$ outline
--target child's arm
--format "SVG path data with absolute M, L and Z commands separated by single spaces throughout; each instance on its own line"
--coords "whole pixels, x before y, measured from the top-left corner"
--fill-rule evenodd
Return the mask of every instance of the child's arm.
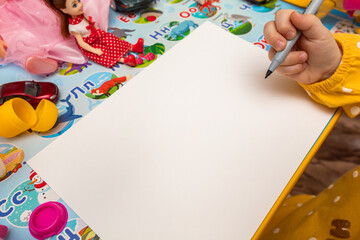
M 356 34 L 333 34 L 334 37 L 342 50 L 343 54 L 341 63 L 334 74 L 329 79 L 309 85 L 300 84 L 307 92 L 313 100 L 317 102 L 332 108 L 338 107 L 342 107 L 346 114 L 351 118 L 352 118 L 360 114 L 360 40 L 360 36 Z
M 274 47 L 278 51 L 285 47 L 279 43 L 286 43 L 285 39 L 288 33 L 295 31 L 295 26 L 299 29 L 303 30 L 303 35 L 300 39 L 296 47 L 287 57 L 278 69 L 278 71 L 300 83 L 313 100 L 331 108 L 342 107 L 349 117 L 354 117 L 360 114 L 360 36 L 353 34 L 338 34 L 332 35 L 321 23 L 315 16 L 295 14 L 292 10 L 280 10 L 277 14 L 275 21 L 267 23 L 264 29 L 264 35 L 267 40 L 273 47 L 268 54 L 271 60 L 275 52 Z
M 1 36 L 0 37 L 0 58 L 4 58 L 6 57 L 7 47 L 7 46 L 3 40 Z
M 101 54 L 102 56 L 103 52 L 101 49 L 95 48 L 91 46 L 85 42 L 84 41 L 81 35 L 81 34 L 73 32 L 70 34 L 73 34 L 79 46 L 84 49 L 95 54 L 100 56 Z

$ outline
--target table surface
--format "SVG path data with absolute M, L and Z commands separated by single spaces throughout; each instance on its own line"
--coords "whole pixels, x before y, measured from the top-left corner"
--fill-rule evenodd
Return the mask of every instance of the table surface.
M 104 100 L 108 95 L 96 96 L 90 95 L 90 90 L 100 87 L 104 81 L 114 78 L 131 74 L 135 75 L 152 62 L 145 62 L 133 69 L 123 65 L 116 66 L 112 69 L 107 69 L 91 62 L 81 66 L 64 63 L 56 74 L 46 77 L 35 76 L 12 64 L 0 67 L 0 74 L 2 78 L 2 83 L 30 79 L 51 81 L 57 84 L 60 89 L 60 100 L 57 104 L 59 114 L 64 120 L 51 131 L 43 134 L 37 133 L 26 133 L 18 137 L 10 139 L 0 138 L 0 156 L 3 161 L 8 160 L 16 162 L 15 168 L 0 180 L 0 223 L 9 227 L 8 239 L 33 239 L 28 230 L 28 223 L 31 212 L 38 206 L 47 201 L 57 201 L 66 205 L 69 215 L 69 220 L 65 229 L 58 237 L 54 236 L 49 239 L 88 239 L 96 234 L 80 219 L 74 211 L 65 204 L 61 198 L 47 185 L 40 187 L 30 183 L 34 178 L 32 170 L 25 162 L 31 158 L 59 136 L 65 132 L 82 117 L 88 113 Z M 155 21 L 149 22 L 140 13 L 134 14 L 120 14 L 111 10 L 109 26 L 126 30 L 118 33 L 132 43 L 139 37 L 143 37 L 148 51 L 153 52 L 157 58 L 183 38 L 181 36 L 174 40 L 169 34 L 176 23 L 191 21 L 199 25 L 208 20 L 252 43 L 267 50 L 269 47 L 263 37 L 262 31 L 265 23 L 274 18 L 274 13 L 281 8 L 298 8 L 280 1 L 272 1 L 265 7 L 251 5 L 244 1 L 232 0 L 217 2 L 202 8 L 192 1 L 173 0 L 175 1 L 158 1 L 152 6 L 154 10 L 162 11 Z M 324 24 L 334 32 L 354 32 L 354 23 L 348 19 L 346 14 L 334 10 L 330 15 L 323 20 Z M 117 90 L 117 86 L 109 90 L 111 93 Z M 187 35 L 194 29 L 190 26 L 190 31 L 183 34 Z M 40 176 L 34 176 L 41 181 Z

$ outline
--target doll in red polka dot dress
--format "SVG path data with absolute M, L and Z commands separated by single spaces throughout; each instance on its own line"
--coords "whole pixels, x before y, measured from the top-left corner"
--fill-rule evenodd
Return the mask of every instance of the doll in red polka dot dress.
M 69 37 L 70 34 L 74 36 L 80 49 L 84 55 L 91 59 L 95 62 L 109 68 L 119 62 L 135 67 L 137 64 L 134 55 L 130 55 L 126 58 L 123 57 L 129 51 L 140 53 L 142 53 L 144 48 L 144 42 L 142 38 L 139 38 L 137 43 L 133 45 L 126 41 L 121 39 L 110 33 L 104 31 L 96 27 L 91 17 L 87 18 L 83 13 L 83 3 L 79 0 L 46 0 L 49 6 L 56 11 L 62 20 L 61 30 L 63 37 Z

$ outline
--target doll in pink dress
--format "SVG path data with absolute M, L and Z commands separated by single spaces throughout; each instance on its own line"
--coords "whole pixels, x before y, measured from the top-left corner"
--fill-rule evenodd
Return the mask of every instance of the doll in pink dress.
M 130 55 L 126 58 L 123 56 L 130 51 L 140 53 L 142 53 L 144 49 L 144 42 L 142 38 L 139 38 L 138 42 L 134 45 L 124 40 L 122 40 L 114 35 L 105 31 L 98 27 L 97 23 L 93 20 L 92 16 L 87 17 L 84 13 L 83 4 L 81 0 L 46 0 L 49 6 L 53 8 L 58 14 L 62 20 L 62 35 L 67 38 L 70 34 L 74 36 L 80 49 L 84 55 L 93 60 L 93 61 L 106 67 L 111 67 L 117 63 L 120 62 L 124 63 L 130 66 L 136 66 L 137 64 L 134 56 Z
M 64 39 L 59 29 L 61 24 L 60 18 L 46 4 L 43 0 L 0 0 L 0 64 L 3 64 L 12 62 L 24 68 L 28 71 L 35 74 L 48 74 L 57 70 L 58 66 L 58 62 L 69 62 L 77 64 L 84 64 L 87 60 L 77 46 L 75 39 L 71 38 Z M 97 18 L 100 14 L 102 20 L 97 23 L 107 29 L 110 0 L 85 0 L 88 4 L 86 11 L 92 14 Z

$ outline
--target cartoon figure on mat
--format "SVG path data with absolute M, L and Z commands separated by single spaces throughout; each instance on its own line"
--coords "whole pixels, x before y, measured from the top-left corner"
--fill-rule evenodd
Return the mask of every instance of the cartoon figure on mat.
M 60 198 L 47 184 L 36 172 L 32 170 L 30 173 L 30 178 L 31 182 L 27 185 L 29 185 L 33 184 L 36 192 L 38 193 L 38 200 L 40 204 L 42 204 L 51 201 L 58 201 Z
M 64 68 L 59 70 L 59 74 L 62 75 L 70 75 L 76 73 L 81 73 L 85 67 L 86 69 L 87 67 L 92 65 L 91 63 L 87 62 L 84 64 L 75 64 L 69 63 L 62 65 L 60 65 L 60 68 L 64 67 Z
M 0 173 L 0 182 L 4 181 L 6 179 L 19 170 L 22 166 L 22 162 L 24 158 L 24 151 L 10 144 L 0 144 L 0 165 L 3 165 L 3 171 L 0 170 L 3 174 Z
M 220 10 L 221 8 L 220 6 L 216 6 L 212 4 L 215 2 L 219 3 L 221 1 L 219 0 L 203 0 L 200 7 L 199 6 L 199 10 L 202 12 L 206 12 L 204 10 L 206 7 L 207 11 L 207 12 L 211 12 L 211 8 L 216 8 Z
M 146 22 L 153 22 L 164 13 L 160 10 L 155 9 L 151 8 L 145 10 L 140 13 L 140 17 L 146 20 Z
M 136 60 L 134 55 L 130 55 L 124 59 L 124 55 L 130 51 L 138 53 L 143 53 L 144 47 L 144 42 L 142 38 L 139 38 L 136 44 L 132 44 L 98 28 L 92 20 L 91 16 L 84 16 L 83 8 L 83 4 L 81 0 L 46 0 L 51 8 L 58 13 L 62 20 L 61 32 L 64 37 L 68 38 L 70 34 L 74 36 L 80 49 L 84 55 L 88 57 L 97 63 L 109 68 L 120 62 L 133 67 L 137 66 Z
M 128 36 L 132 36 L 132 34 L 128 34 L 128 32 L 133 32 L 136 30 L 134 29 L 122 29 L 115 27 L 109 27 L 110 30 L 112 30 L 112 34 L 119 38 L 126 38 Z
M 95 235 L 97 234 L 89 227 L 87 226 L 83 228 L 79 233 L 80 237 L 81 235 L 81 240 L 101 240 L 99 236 Z
M 67 99 L 61 99 L 60 102 L 64 102 L 67 103 L 68 107 L 66 107 L 66 112 L 58 117 L 57 121 L 55 124 L 54 128 L 60 124 L 61 123 L 68 122 L 82 117 L 82 115 L 76 115 L 75 113 L 75 109 L 73 105 L 70 102 L 71 95 L 70 94 L 65 98 Z
M 112 87 L 121 85 L 122 86 L 124 82 L 131 78 L 131 75 L 127 75 L 129 76 L 118 77 L 120 78 L 114 78 L 103 83 L 99 88 L 95 88 L 90 91 L 91 94 L 94 95 L 110 95 L 109 92 L 109 91 Z
M 179 37 L 177 36 L 185 37 L 185 33 L 190 30 L 190 27 L 193 27 L 194 29 L 198 27 L 198 24 L 197 24 L 190 20 L 186 20 L 178 24 L 179 25 L 171 29 L 170 36 L 175 40 Z

